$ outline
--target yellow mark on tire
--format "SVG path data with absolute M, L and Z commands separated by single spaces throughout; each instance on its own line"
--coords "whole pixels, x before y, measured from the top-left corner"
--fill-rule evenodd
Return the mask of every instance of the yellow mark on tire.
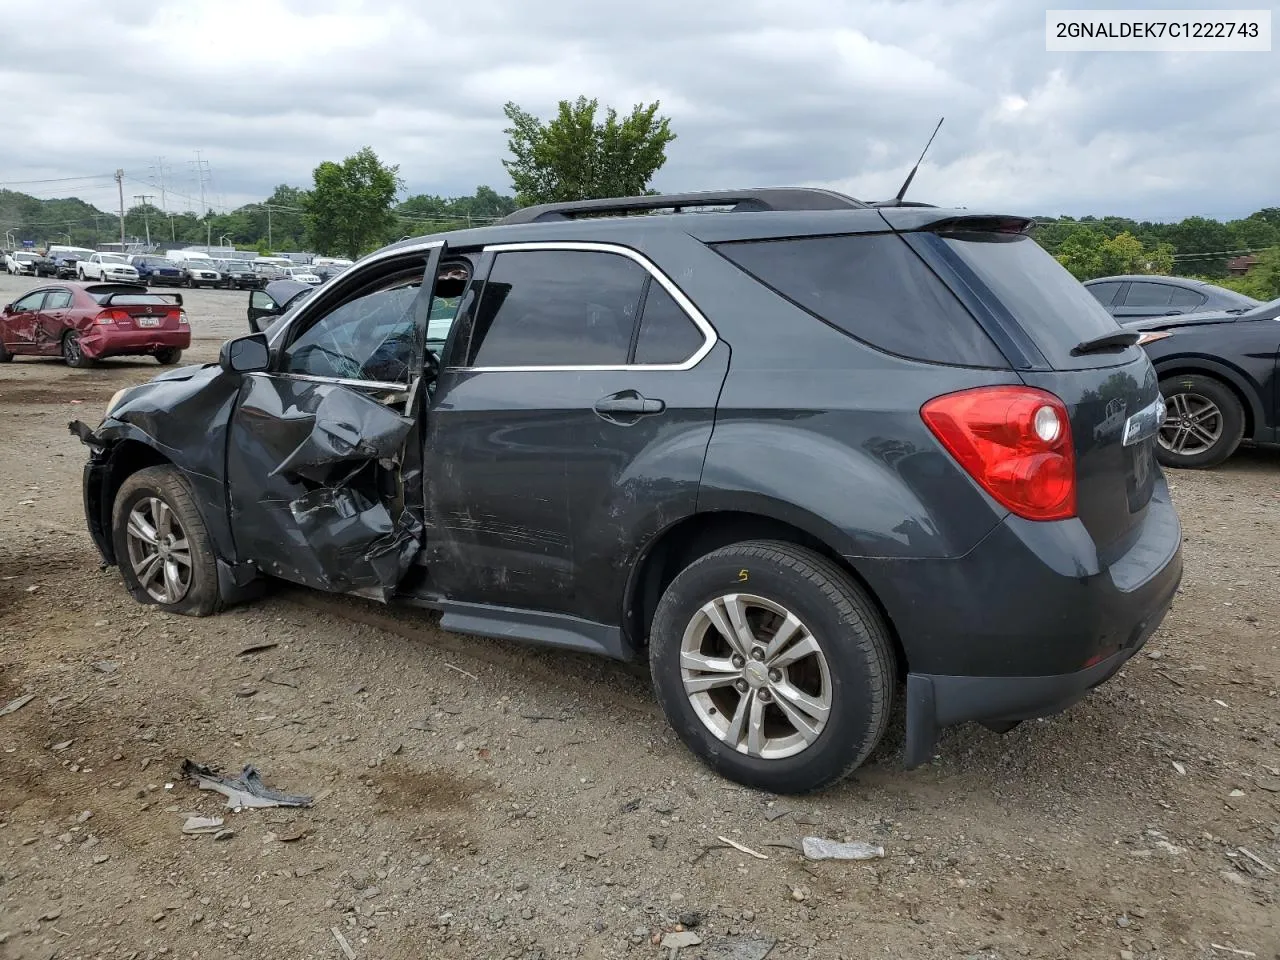
M 744 582 L 748 581 L 749 575 L 747 569 L 741 569 L 738 574 L 738 582 Z

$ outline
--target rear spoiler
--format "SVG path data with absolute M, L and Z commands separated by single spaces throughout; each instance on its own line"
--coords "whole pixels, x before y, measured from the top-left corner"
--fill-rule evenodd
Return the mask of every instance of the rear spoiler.
M 172 297 L 175 306 L 183 307 L 183 296 L 179 293 L 159 293 L 143 288 L 138 288 L 133 290 L 117 290 L 107 295 L 105 299 L 100 302 L 100 306 L 111 306 L 117 297 L 124 297 L 144 295 L 150 295 L 160 297 Z
M 1029 217 L 995 213 L 966 212 L 954 209 L 894 205 L 876 208 L 881 216 L 894 230 L 902 232 L 923 231 L 942 233 L 971 232 L 1021 234 L 1029 233 L 1035 225 L 1035 220 Z

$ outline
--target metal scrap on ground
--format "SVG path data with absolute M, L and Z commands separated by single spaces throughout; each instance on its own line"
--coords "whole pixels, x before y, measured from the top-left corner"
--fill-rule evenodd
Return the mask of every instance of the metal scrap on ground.
M 0 709 L 0 717 L 14 712 L 21 708 L 34 699 L 35 694 L 28 694 L 11 701 Z
M 226 806 L 238 809 L 286 806 L 293 807 L 311 806 L 312 800 L 311 796 L 286 794 L 269 788 L 264 784 L 255 768 L 247 764 L 239 776 L 234 778 L 223 776 L 210 767 L 184 759 L 180 775 L 203 790 L 211 790 L 221 793 L 228 798 Z
M 804 837 L 802 841 L 802 851 L 806 859 L 813 860 L 835 859 L 840 860 L 867 860 L 885 857 L 885 851 L 883 846 L 860 842 L 841 843 L 817 837 Z

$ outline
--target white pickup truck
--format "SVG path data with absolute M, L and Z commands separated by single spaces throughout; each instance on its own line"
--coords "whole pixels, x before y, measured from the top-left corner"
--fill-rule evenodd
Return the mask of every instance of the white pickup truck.
M 89 280 L 124 282 L 136 282 L 140 279 L 137 269 L 129 263 L 128 258 L 119 254 L 95 252 L 86 259 L 79 260 L 76 266 L 77 278 L 82 281 Z

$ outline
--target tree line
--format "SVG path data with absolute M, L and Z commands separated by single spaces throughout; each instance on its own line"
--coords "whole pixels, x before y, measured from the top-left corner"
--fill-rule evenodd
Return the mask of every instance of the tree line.
M 1079 280 L 1128 273 L 1169 274 L 1197 277 L 1230 287 L 1265 301 L 1280 296 L 1280 207 L 1266 207 L 1247 217 L 1224 222 L 1199 216 L 1189 217 L 1175 223 L 1140 221 L 1119 217 L 1085 217 L 1081 219 L 1038 217 L 1033 236 Z M 1245 276 L 1229 276 L 1227 263 L 1236 257 L 1251 254 L 1258 260 Z
M 342 161 L 324 161 L 314 169 L 310 188 L 280 184 L 267 199 L 226 212 L 168 214 L 150 205 L 135 205 L 124 214 L 127 235 L 190 244 L 228 242 L 265 251 L 308 249 L 321 254 L 357 256 L 403 236 L 447 231 L 491 222 L 529 204 L 654 193 L 650 185 L 676 135 L 656 102 L 636 104 L 625 117 L 611 107 L 601 111 L 598 99 L 561 100 L 555 114 L 545 122 L 511 101 L 504 106 L 508 154 L 503 163 L 515 191 L 510 197 L 482 184 L 469 196 L 451 197 L 421 194 L 399 199 L 405 188 L 397 165 L 387 164 L 367 145 Z M 1034 237 L 1079 280 L 1121 273 L 1180 274 L 1214 280 L 1265 300 L 1280 296 L 1280 207 L 1266 207 L 1247 217 L 1223 222 L 1194 215 L 1172 224 L 1117 217 L 1038 217 Z M 119 235 L 119 219 L 76 199 L 44 201 L 0 190 L 0 230 L 13 227 L 20 238 L 70 238 L 70 242 L 87 246 Z M 1256 251 L 1259 264 L 1244 277 L 1229 277 L 1227 263 L 1233 256 Z

